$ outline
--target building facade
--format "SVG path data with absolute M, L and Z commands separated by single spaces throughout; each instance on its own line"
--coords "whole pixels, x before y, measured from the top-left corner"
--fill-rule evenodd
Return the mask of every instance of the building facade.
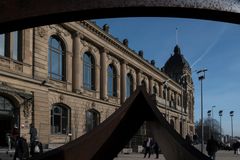
M 171 125 L 184 137 L 188 134 L 194 135 L 194 99 L 193 95 L 194 91 L 191 75 L 191 70 L 187 62 L 182 55 L 178 46 L 175 47 L 173 54 L 161 69 L 155 67 L 154 61 L 149 62 L 143 58 L 143 50 L 136 53 L 128 47 L 128 42 L 126 38 L 122 43 L 108 33 L 109 28 L 106 24 L 101 28 L 91 21 L 79 21 L 53 25 L 43 26 L 4 34 L 0 35 L 0 121 L 1 139 L 0 146 L 7 145 L 3 140 L 7 133 L 12 133 L 14 127 L 21 135 L 25 134 L 29 141 L 29 124 L 33 123 L 37 129 L 39 138 L 42 143 L 47 144 L 51 147 L 55 147 L 77 138 L 89 131 L 110 116 L 131 94 L 138 86 L 143 85 L 156 103 L 158 108 L 165 116 Z M 146 134 L 146 129 L 140 129 L 138 134 Z

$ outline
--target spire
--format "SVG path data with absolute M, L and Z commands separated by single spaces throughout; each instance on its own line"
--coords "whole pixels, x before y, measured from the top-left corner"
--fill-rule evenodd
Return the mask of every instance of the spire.
M 178 45 L 176 45 L 174 49 L 174 54 L 181 54 L 181 53 L 180 49 Z

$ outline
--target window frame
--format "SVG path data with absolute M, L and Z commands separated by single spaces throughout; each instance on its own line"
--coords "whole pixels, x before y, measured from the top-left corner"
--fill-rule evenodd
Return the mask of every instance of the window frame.
M 127 98 L 131 96 L 133 92 L 133 84 L 134 86 L 133 82 L 134 82 L 132 74 L 128 73 L 126 77 L 126 96 Z
M 108 96 L 115 97 L 117 97 L 117 72 L 116 68 L 113 64 L 109 64 L 107 71 L 107 83 L 108 91 L 107 89 L 108 93 Z M 108 82 L 111 80 L 111 83 Z M 109 85 L 112 84 L 111 86 Z M 109 70 L 110 69 L 112 70 Z
M 60 81 L 66 81 L 66 47 L 63 41 L 60 37 L 56 35 L 53 35 L 49 37 L 48 44 L 48 77 L 53 80 Z M 57 56 L 58 59 L 57 64 L 57 72 L 59 73 L 54 73 L 53 68 L 53 63 L 54 65 L 53 58 L 52 58 L 54 55 Z M 51 44 L 55 42 L 51 41 L 54 40 L 56 41 L 58 46 L 52 46 L 55 44 Z
M 68 135 L 66 134 L 71 133 L 71 109 L 68 107 L 64 105 L 60 104 L 55 104 L 53 105 L 52 106 L 50 116 L 50 125 L 51 129 L 50 127 L 51 134 L 56 135 Z M 56 133 L 55 124 L 55 116 L 59 116 L 60 118 L 60 122 L 58 122 L 60 127 L 59 132 L 57 131 Z M 64 132 L 63 127 L 64 129 L 63 124 L 64 124 L 63 119 L 67 120 L 66 121 L 65 123 L 67 124 L 65 128 L 66 128 L 65 133 Z M 54 113 L 54 111 L 57 107 L 60 111 L 60 113 Z M 63 114 L 63 110 L 66 110 L 67 112 L 67 116 L 66 118 Z
M 95 87 L 95 59 L 91 52 L 85 52 L 83 55 L 83 85 L 84 89 L 89 90 L 93 90 L 97 89 Z
M 88 109 L 90 110 L 87 110 L 85 114 L 86 114 L 86 121 L 85 128 L 86 132 L 89 132 L 93 129 L 100 124 L 100 112 L 96 111 L 98 110 L 92 109 Z M 91 114 L 91 117 L 89 117 L 89 114 Z M 89 119 L 90 118 L 92 119 Z

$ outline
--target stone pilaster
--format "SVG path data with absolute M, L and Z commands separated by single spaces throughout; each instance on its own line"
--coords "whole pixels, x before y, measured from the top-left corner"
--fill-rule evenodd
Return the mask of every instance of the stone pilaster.
M 121 64 L 121 102 L 122 104 L 125 100 L 126 96 L 126 63 L 124 60 Z
M 100 55 L 101 57 L 100 58 L 101 62 L 100 60 L 101 68 L 101 86 L 100 84 L 101 88 L 100 95 L 101 99 L 106 100 L 108 99 L 107 92 L 107 85 L 108 87 L 107 78 L 107 66 L 106 62 L 107 62 L 106 60 L 107 52 L 109 52 L 104 49 L 102 49 Z

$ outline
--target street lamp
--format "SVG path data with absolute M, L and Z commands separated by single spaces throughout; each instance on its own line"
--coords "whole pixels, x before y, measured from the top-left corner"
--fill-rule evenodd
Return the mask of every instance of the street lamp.
M 201 125 L 202 129 L 201 127 L 202 135 L 201 150 L 202 154 L 203 153 L 204 139 L 204 130 L 203 126 L 204 128 L 203 123 L 203 95 L 202 82 L 205 78 L 205 72 L 207 71 L 206 67 L 205 69 L 202 69 L 198 71 L 197 70 L 197 74 L 199 74 L 199 77 L 198 77 L 201 83 L 201 121 L 202 127 Z
M 222 112 L 224 111 L 220 110 L 219 112 L 220 122 L 220 140 L 222 143 L 222 132 L 221 134 L 222 131 L 221 126 L 221 122 Z
M 213 124 L 214 117 L 213 108 L 217 106 L 212 106 L 212 113 L 211 126 L 212 136 L 214 133 L 214 122 Z
M 231 135 L 231 140 L 233 140 L 233 119 L 232 118 L 234 114 L 234 111 L 230 111 L 231 121 L 231 131 L 232 137 Z
M 207 121 L 209 122 L 210 119 L 211 113 L 213 111 L 209 110 L 208 109 L 207 115 L 208 113 L 208 118 L 209 120 Z M 209 131 L 209 140 L 211 136 L 210 132 L 212 131 L 210 131 L 211 126 L 210 128 L 209 124 L 208 122 L 208 130 L 209 128 L 208 133 Z
M 184 97 L 183 96 L 184 92 L 183 94 L 183 86 L 186 81 L 184 81 L 184 77 L 189 74 L 186 73 L 184 74 L 180 77 L 181 87 L 181 134 L 183 137 L 183 104 L 184 106 L 183 99 Z
M 164 85 L 165 97 L 165 116 L 166 120 L 170 119 L 169 118 L 169 114 L 168 116 L 168 119 L 167 118 L 167 84 L 170 79 L 169 79 L 165 81 L 164 80 L 163 87 Z

